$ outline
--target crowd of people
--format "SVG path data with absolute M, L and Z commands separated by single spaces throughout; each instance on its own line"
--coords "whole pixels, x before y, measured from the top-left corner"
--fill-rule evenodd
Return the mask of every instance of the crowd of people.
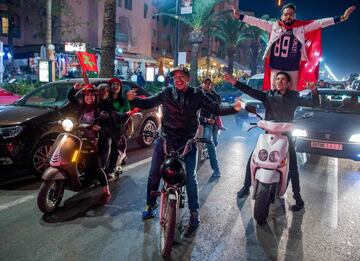
M 90 171 L 98 177 L 103 187 L 103 202 L 108 203 L 111 197 L 107 179 L 116 169 L 117 162 L 126 149 L 126 136 L 124 136 L 124 124 L 131 113 L 130 105 L 143 109 L 147 109 L 162 105 L 162 114 L 161 131 L 168 144 L 176 149 L 183 147 L 187 141 L 195 136 L 199 123 L 203 126 L 204 137 L 214 142 L 207 145 L 213 177 L 221 177 L 221 172 L 216 154 L 218 130 L 224 128 L 219 115 L 233 114 L 241 110 L 241 104 L 238 100 L 231 106 L 222 106 L 220 96 L 214 91 L 211 78 L 205 78 L 201 86 L 197 88 L 190 86 L 190 72 L 184 67 L 178 66 L 170 72 L 173 84 L 153 96 L 145 98 L 137 97 L 136 90 L 129 90 L 124 98 L 121 94 L 121 81 L 115 78 L 104 84 L 98 85 L 98 94 L 92 85 L 84 85 L 76 84 L 69 94 L 69 100 L 78 107 L 80 120 L 93 124 L 93 131 L 99 133 L 98 153 L 89 159 Z M 276 22 L 270 22 L 246 15 L 233 8 L 234 17 L 271 33 L 270 39 L 264 54 L 270 57 L 271 77 L 271 89 L 266 92 L 255 90 L 243 83 L 234 79 L 231 75 L 225 74 L 224 79 L 243 92 L 262 102 L 265 107 L 265 120 L 281 122 L 293 122 L 294 111 L 299 106 L 319 106 L 319 97 L 316 84 L 311 85 L 312 99 L 301 98 L 296 90 L 299 74 L 299 65 L 301 60 L 306 60 L 305 43 L 305 32 L 321 28 L 347 20 L 356 7 L 349 7 L 343 15 L 330 18 L 321 19 L 305 24 L 295 19 L 296 15 L 296 7 L 292 4 L 286 4 L 282 9 L 280 20 Z M 164 160 L 163 139 L 156 139 L 148 178 L 145 209 L 142 214 L 143 219 L 153 218 L 157 207 L 156 197 L 150 191 L 157 191 L 160 183 L 160 166 Z M 194 145 L 184 159 L 187 179 L 186 185 L 190 214 L 189 227 L 196 227 L 200 225 L 199 208 L 198 185 L 196 169 L 196 149 Z M 303 208 L 305 204 L 300 194 L 299 174 L 294 143 L 291 135 L 287 135 L 289 142 L 290 165 L 289 178 L 291 182 L 295 204 L 291 206 L 291 210 L 297 211 Z M 246 168 L 244 186 L 238 193 L 238 198 L 246 198 L 250 193 L 251 180 L 250 173 L 250 157 Z M 95 119 L 101 111 L 107 111 L 112 115 L 116 115 L 115 119 L 108 124 Z M 84 95 L 81 103 L 75 99 L 75 92 L 81 88 Z M 285 41 L 289 42 L 285 45 L 278 44 Z

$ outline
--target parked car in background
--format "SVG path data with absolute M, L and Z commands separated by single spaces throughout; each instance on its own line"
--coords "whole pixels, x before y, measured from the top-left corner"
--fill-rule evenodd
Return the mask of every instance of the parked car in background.
M 250 105 L 255 107 L 257 111 L 261 116 L 265 116 L 265 110 L 264 106 L 262 102 L 253 98 L 246 94 L 243 94 L 239 99 L 246 105 Z M 258 90 L 262 90 L 263 86 L 264 76 L 264 74 L 257 74 L 253 76 L 248 80 L 247 85 L 248 85 L 254 89 Z M 249 117 L 256 117 L 256 115 L 249 113 L 245 110 L 241 110 L 241 111 L 235 114 L 235 120 L 237 125 L 241 124 L 243 120 Z
M 318 89 L 320 97 L 320 106 L 316 108 L 299 107 L 295 112 L 295 118 L 305 116 L 296 123 L 296 130 L 294 130 L 293 135 L 296 139 L 296 151 L 300 152 L 340 158 L 345 158 L 360 161 L 360 91 L 337 89 L 325 89 Z M 310 96 L 310 92 L 303 97 Z
M 242 95 L 243 95 L 243 93 L 231 84 L 227 82 L 222 82 L 222 83 L 216 86 L 215 91 L 220 95 L 222 103 L 229 104 L 235 103 L 233 102 Z
M 346 84 L 343 82 L 330 82 L 329 84 L 329 88 L 336 89 L 346 89 Z
M 48 153 L 51 146 L 58 135 L 62 130 L 57 121 L 66 117 L 77 118 L 77 112 L 72 109 L 67 98 L 68 93 L 76 82 L 82 82 L 84 79 L 70 79 L 49 83 L 39 87 L 11 105 L 0 106 L 0 168 L 12 166 L 28 166 L 32 168 L 35 174 L 41 175 L 48 165 Z M 160 107 L 144 110 L 132 116 L 133 129 L 130 138 L 135 140 L 142 146 L 150 146 L 153 142 L 152 138 L 143 137 L 142 133 L 146 130 L 156 131 L 160 124 Z M 148 92 L 133 82 L 123 81 L 123 88 L 122 95 L 125 95 L 126 90 L 134 88 L 138 90 L 139 95 L 150 96 Z M 110 79 L 100 78 L 90 79 L 90 82 L 96 85 L 107 82 Z
M 22 97 L 11 92 L 4 89 L 0 88 L 0 105 L 10 104 L 14 102 L 20 98 Z

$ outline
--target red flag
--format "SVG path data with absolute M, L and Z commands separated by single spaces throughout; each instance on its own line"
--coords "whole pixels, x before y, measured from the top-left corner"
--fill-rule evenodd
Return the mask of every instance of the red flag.
M 306 52 L 308 57 L 308 61 L 301 61 L 299 68 L 299 79 L 297 87 L 298 92 L 305 89 L 306 83 L 309 82 L 317 82 L 319 74 L 319 62 L 322 55 L 321 33 L 321 29 L 320 29 L 305 33 L 305 44 Z M 269 57 L 266 57 L 264 67 L 264 77 L 263 90 L 270 90 L 271 86 L 270 78 L 271 74 L 271 69 L 269 66 Z M 292 27 L 302 26 L 312 22 L 311 20 L 309 21 L 296 21 Z
M 98 69 L 96 60 L 96 56 L 92 54 L 90 54 L 86 52 L 77 52 L 76 54 L 80 63 L 83 73 L 88 72 L 97 72 L 98 74 Z

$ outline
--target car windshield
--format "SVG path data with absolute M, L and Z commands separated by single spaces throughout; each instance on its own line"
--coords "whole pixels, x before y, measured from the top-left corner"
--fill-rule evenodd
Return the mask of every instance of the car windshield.
M 320 109 L 324 109 L 329 110 L 341 112 L 356 113 L 360 113 L 360 94 L 342 93 L 330 94 L 326 93 L 320 95 Z
M 19 101 L 14 104 L 20 106 L 42 107 L 46 108 L 61 107 L 65 105 L 68 101 L 67 97 L 68 93 L 72 87 L 72 83 L 49 83 L 41 86 L 23 97 Z
M 261 90 L 263 86 L 263 79 L 250 79 L 248 83 L 248 85 L 254 89 Z
M 229 83 L 224 83 L 216 89 L 216 92 L 220 93 L 219 94 L 223 93 L 227 93 L 242 92 L 239 90 L 231 84 Z

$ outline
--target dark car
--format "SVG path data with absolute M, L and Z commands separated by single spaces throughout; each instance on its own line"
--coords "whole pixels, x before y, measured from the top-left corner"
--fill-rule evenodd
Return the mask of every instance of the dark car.
M 82 82 L 82 79 L 69 79 L 46 84 L 38 88 L 26 95 L 16 102 L 10 105 L 0 106 L 0 168 L 12 166 L 30 166 L 36 174 L 41 175 L 46 168 L 48 153 L 50 148 L 58 134 L 63 131 L 58 121 L 66 117 L 77 117 L 77 112 L 72 110 L 67 98 L 68 93 L 73 86 L 75 82 Z M 152 109 L 142 111 L 132 116 L 131 120 L 133 128 L 130 138 L 136 140 L 142 146 L 149 146 L 154 142 L 152 138 L 143 137 L 142 133 L 146 130 L 156 131 L 160 124 L 160 106 Z M 123 96 L 128 89 L 136 88 L 139 95 L 150 96 L 148 92 L 134 83 L 123 80 Z M 107 82 L 110 79 L 95 78 L 89 81 L 96 85 Z
M 296 124 L 297 129 L 293 131 L 293 135 L 296 139 L 296 151 L 301 152 L 326 156 L 351 159 L 356 161 L 360 160 L 360 91 L 336 89 L 319 89 L 320 99 L 320 106 L 316 108 L 299 107 L 295 113 L 295 118 L 301 118 Z
M 219 95 L 221 98 L 222 103 L 229 104 L 235 103 L 234 102 L 235 100 L 240 97 L 243 93 L 231 84 L 227 82 L 223 82 L 217 86 L 215 90 Z

